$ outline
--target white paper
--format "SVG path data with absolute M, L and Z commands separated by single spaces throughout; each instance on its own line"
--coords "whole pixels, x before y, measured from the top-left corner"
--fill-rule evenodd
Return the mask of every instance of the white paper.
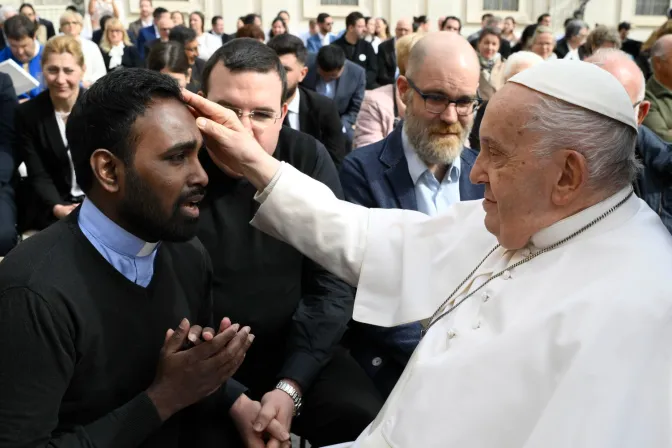
M 11 78 L 17 96 L 27 92 L 39 86 L 40 82 L 36 79 L 15 62 L 12 59 L 8 59 L 0 64 L 0 72 L 8 74 Z

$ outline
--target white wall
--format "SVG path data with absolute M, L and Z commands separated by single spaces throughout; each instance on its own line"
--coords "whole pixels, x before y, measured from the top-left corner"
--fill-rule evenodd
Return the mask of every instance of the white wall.
M 316 16 L 319 12 L 329 12 L 334 18 L 335 30 L 343 29 L 345 16 L 353 10 L 360 10 L 363 14 L 385 17 L 390 23 L 390 28 L 394 30 L 394 22 L 400 18 L 423 14 L 430 16 L 432 28 L 436 30 L 436 22 L 439 16 L 454 15 L 463 19 L 463 34 L 467 35 L 479 28 L 482 0 L 360 0 L 357 8 L 346 6 L 320 6 L 320 0 L 154 0 L 154 6 L 163 6 L 170 10 L 179 10 L 186 13 L 196 10 L 202 11 L 208 19 L 215 15 L 223 15 L 227 32 L 234 32 L 237 18 L 248 13 L 255 12 L 262 15 L 264 30 L 268 30 L 273 19 L 279 10 L 286 9 L 291 15 L 290 30 L 296 34 L 307 30 L 309 19 Z M 645 40 L 653 30 L 665 21 L 665 17 L 643 17 L 634 15 L 636 0 L 590 0 L 587 6 L 585 19 L 592 27 L 597 23 L 613 26 L 626 19 L 636 25 L 631 34 L 633 38 Z M 550 12 L 553 17 L 553 27 L 560 33 L 565 17 L 569 17 L 578 4 L 580 0 L 519 0 L 520 10 L 514 13 L 519 23 L 519 32 L 527 24 L 535 22 L 537 16 L 545 12 Z M 72 0 L 34 0 L 36 8 L 41 16 L 58 22 L 58 17 Z M 128 21 L 137 19 L 137 0 L 117 0 L 121 5 Z M 0 0 L 0 3 L 20 5 L 21 0 Z M 500 12 L 502 16 L 511 12 Z

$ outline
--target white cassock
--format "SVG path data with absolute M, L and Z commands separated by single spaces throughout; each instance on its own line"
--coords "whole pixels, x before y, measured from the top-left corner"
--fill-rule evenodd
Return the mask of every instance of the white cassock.
M 633 195 L 615 212 L 565 244 L 503 274 L 434 325 L 420 343 L 380 414 L 355 443 L 356 448 L 655 448 L 672 446 L 672 239 L 654 211 Z M 284 241 L 358 288 L 353 319 L 372 325 L 389 326 L 427 319 L 498 242 L 485 228 L 481 201 L 457 202 L 447 213 L 432 218 L 414 211 L 369 209 L 337 200 L 328 188 L 285 164 L 258 200 L 263 203 L 251 224 Z M 495 274 L 534 252 L 554 244 L 596 219 L 628 195 L 629 188 L 594 206 L 536 233 L 526 248 L 516 251 L 496 250 L 460 292 L 457 300 Z

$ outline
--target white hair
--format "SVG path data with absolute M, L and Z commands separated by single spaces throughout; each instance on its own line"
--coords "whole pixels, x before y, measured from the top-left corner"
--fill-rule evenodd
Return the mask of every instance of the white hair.
M 18 14 L 16 8 L 10 5 L 5 5 L 1 7 L 0 8 L 0 26 L 1 24 L 2 26 L 7 19 L 9 14 L 14 15 Z
M 528 68 L 545 61 L 543 58 L 535 53 L 530 51 L 518 51 L 520 52 L 513 53 L 506 61 L 504 65 L 503 72 L 504 80 L 507 80 L 520 71 L 519 68 L 522 64 Z
M 540 138 L 534 150 L 541 156 L 548 156 L 559 149 L 573 149 L 585 157 L 589 174 L 588 187 L 594 191 L 600 191 L 612 194 L 632 183 L 638 175 L 641 165 L 636 158 L 635 149 L 637 131 L 630 126 L 600 114 L 546 95 L 540 95 L 538 101 L 531 106 L 531 119 L 523 128 L 538 133 Z

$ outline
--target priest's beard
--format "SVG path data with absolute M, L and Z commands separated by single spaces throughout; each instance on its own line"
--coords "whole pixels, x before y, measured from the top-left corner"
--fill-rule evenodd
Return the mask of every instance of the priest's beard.
M 292 86 L 288 86 L 288 88 L 286 96 L 286 100 L 288 101 L 293 98 L 293 97 L 296 92 L 298 87 L 298 82 L 296 85 Z
M 405 112 L 404 123 L 404 129 L 411 144 L 414 148 L 419 158 L 427 165 L 449 165 L 460 156 L 465 140 L 471 129 L 471 125 L 465 128 L 459 121 L 450 125 L 441 121 L 429 124 L 425 119 L 417 116 L 413 113 L 412 103 L 413 99 L 409 98 L 408 105 Z
M 172 208 L 172 212 L 168 215 L 161 208 L 161 199 L 140 177 L 134 169 L 130 168 L 127 172 L 125 187 L 125 196 L 119 207 L 120 217 L 133 228 L 141 232 L 142 236 L 152 242 L 164 240 L 165 241 L 179 242 L 188 241 L 196 235 L 198 219 L 184 215 L 181 210 L 182 205 L 186 203 L 189 198 L 205 192 L 204 188 L 198 187 L 182 192 Z

